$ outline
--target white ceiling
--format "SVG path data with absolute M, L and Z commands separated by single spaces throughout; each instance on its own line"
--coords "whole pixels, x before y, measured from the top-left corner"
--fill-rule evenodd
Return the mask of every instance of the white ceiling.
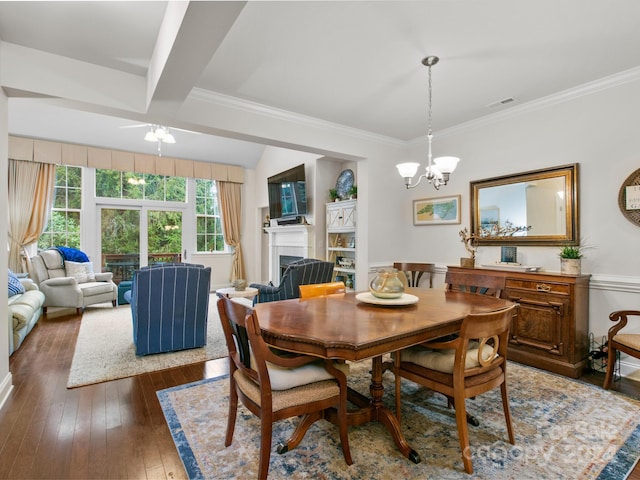
M 429 1 L 275 2 L 0 2 L 0 80 L 9 98 L 9 131 L 16 134 L 153 153 L 156 147 L 143 141 L 145 128 L 120 128 L 151 121 L 202 133 L 174 131 L 177 144 L 163 146 L 163 155 L 208 160 L 254 167 L 264 146 L 236 139 L 218 137 L 205 121 L 194 121 L 181 115 L 181 106 L 196 92 L 307 117 L 407 142 L 426 134 L 427 70 L 420 63 L 424 55 L 439 55 L 440 63 L 433 67 L 433 125 L 435 132 L 631 70 L 640 67 L 640 3 L 636 0 L 435 0 Z M 65 60 L 52 55 L 78 60 L 65 78 L 52 78 L 49 71 L 27 75 L 31 62 L 62 64 Z M 113 74 L 114 79 L 96 97 L 90 88 Z M 95 78 L 88 73 L 96 65 L 108 68 Z M 516 100 L 504 106 L 488 106 L 510 96 Z

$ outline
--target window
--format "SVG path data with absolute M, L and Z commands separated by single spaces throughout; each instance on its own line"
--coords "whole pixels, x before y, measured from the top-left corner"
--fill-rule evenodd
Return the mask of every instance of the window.
M 49 220 L 45 230 L 38 240 L 38 248 L 44 249 L 54 246 L 66 246 L 74 248 L 80 248 L 80 213 L 82 205 L 82 167 L 64 166 L 57 166 L 56 173 L 53 205 Z
M 225 251 L 225 247 L 222 229 L 217 191 L 216 181 L 210 180 L 206 180 L 196 179 L 196 207 L 197 243 L 196 250 L 199 252 L 221 252 Z
M 96 196 L 101 197 L 137 200 L 150 200 L 163 201 L 186 202 L 186 179 L 182 177 L 174 177 L 159 175 L 117 171 L 112 170 L 96 169 Z

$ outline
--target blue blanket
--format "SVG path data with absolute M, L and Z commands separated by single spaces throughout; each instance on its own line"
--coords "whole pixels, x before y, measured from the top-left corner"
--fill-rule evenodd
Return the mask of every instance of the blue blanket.
M 68 247 L 53 247 L 59 251 L 62 256 L 64 260 L 75 262 L 88 262 L 90 261 L 87 255 L 83 252 L 77 249 L 72 248 Z

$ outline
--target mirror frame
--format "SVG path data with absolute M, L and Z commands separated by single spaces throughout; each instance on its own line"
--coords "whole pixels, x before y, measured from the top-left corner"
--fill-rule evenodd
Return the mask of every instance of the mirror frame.
M 478 245 L 533 245 L 544 246 L 575 245 L 579 244 L 578 177 L 578 163 L 556 167 L 491 178 L 470 182 L 470 201 L 471 233 L 476 235 Z M 508 236 L 482 237 L 478 236 L 480 229 L 480 213 L 479 196 L 482 189 L 486 188 L 523 182 L 536 181 L 551 178 L 563 178 L 565 187 L 566 232 L 560 235 L 518 236 Z

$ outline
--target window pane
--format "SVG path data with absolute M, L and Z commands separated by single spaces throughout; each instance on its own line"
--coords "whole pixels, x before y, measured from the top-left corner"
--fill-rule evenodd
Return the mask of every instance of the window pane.
M 67 186 L 74 188 L 82 188 L 82 171 L 80 167 L 67 167 Z
M 144 194 L 144 199 L 164 201 L 165 200 L 164 189 L 164 177 L 156 175 L 145 175 Z
M 165 177 L 166 181 L 166 201 L 173 201 L 186 202 L 186 179 L 183 177 Z
M 66 207 L 66 189 L 63 187 L 56 187 L 55 189 L 54 198 L 54 202 L 53 206 L 54 208 L 63 209 Z
M 96 196 L 100 197 L 117 198 L 121 198 L 121 172 L 109 170 L 96 169 Z
M 82 205 L 81 201 L 82 199 L 81 190 L 75 188 L 71 189 L 68 189 L 68 209 L 81 209 Z
M 67 175 L 66 168 L 62 166 L 60 166 L 56 168 L 56 176 L 55 185 L 65 187 L 67 183 L 66 180 Z

